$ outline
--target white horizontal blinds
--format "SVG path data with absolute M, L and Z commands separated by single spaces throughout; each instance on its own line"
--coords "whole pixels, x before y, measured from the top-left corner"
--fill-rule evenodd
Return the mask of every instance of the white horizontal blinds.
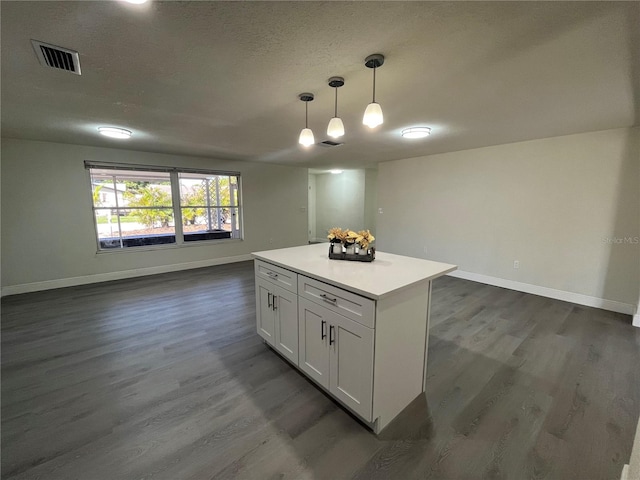
M 200 169 L 184 168 L 180 167 L 181 168 L 175 168 L 176 172 L 188 174 L 215 175 L 220 176 L 228 176 L 239 177 L 241 172 L 231 171 L 214 170 Z
M 175 172 L 179 173 L 207 175 L 240 177 L 240 172 L 234 171 L 213 170 L 179 167 L 157 166 L 153 165 L 131 164 L 127 164 L 111 162 L 103 162 L 85 161 L 84 164 L 87 169 L 111 170 L 132 171 L 165 172 L 170 173 Z
M 174 167 L 168 167 L 148 165 L 142 165 L 118 163 L 85 161 L 84 164 L 87 169 L 109 170 L 132 171 L 138 171 L 161 172 L 170 173 L 176 170 Z
M 115 179 L 120 183 L 125 182 L 162 182 L 170 184 L 171 178 L 169 173 L 159 172 L 111 170 L 90 169 L 93 182 L 102 180 Z

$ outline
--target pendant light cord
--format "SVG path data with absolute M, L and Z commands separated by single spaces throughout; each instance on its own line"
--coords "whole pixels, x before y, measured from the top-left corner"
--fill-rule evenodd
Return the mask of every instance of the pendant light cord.
M 305 128 L 308 128 L 308 101 L 305 101 Z
M 373 103 L 375 103 L 376 84 L 376 67 L 374 67 L 373 70 Z
M 335 98 L 334 113 L 334 117 L 337 117 L 337 96 L 338 88 L 336 87 L 334 87 L 335 91 Z

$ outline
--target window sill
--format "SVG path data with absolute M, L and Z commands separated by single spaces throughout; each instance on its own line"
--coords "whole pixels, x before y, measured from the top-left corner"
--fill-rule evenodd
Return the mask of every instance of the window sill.
M 103 255 L 140 252 L 168 250 L 185 248 L 210 246 L 223 244 L 243 242 L 243 238 L 229 238 L 225 239 L 204 240 L 177 243 L 153 245 L 105 249 L 96 251 L 96 255 Z

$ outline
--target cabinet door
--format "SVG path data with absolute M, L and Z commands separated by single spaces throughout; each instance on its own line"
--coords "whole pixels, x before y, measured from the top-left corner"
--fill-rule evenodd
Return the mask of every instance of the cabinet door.
M 257 333 L 271 345 L 275 344 L 274 338 L 275 334 L 275 313 L 273 309 L 273 292 L 274 286 L 268 282 L 256 277 L 256 307 L 257 329 Z
M 326 309 L 303 298 L 299 298 L 299 368 L 318 383 L 328 389 L 329 387 L 329 361 L 328 338 L 329 323 L 326 315 L 331 313 Z
M 330 384 L 329 391 L 337 398 L 368 421 L 372 420 L 373 355 L 374 335 L 374 330 L 347 318 L 337 314 L 331 319 L 330 344 Z
M 299 340 L 298 329 L 298 307 L 297 302 L 298 298 L 296 294 L 290 292 L 279 286 L 275 286 L 273 291 L 275 295 L 271 300 L 274 304 L 275 318 L 275 348 L 283 355 L 296 365 L 298 365 L 298 344 Z

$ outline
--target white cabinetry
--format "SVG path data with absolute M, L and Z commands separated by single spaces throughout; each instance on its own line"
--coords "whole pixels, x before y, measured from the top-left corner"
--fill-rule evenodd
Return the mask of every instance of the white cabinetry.
M 257 329 L 258 334 L 268 343 L 273 346 L 275 343 L 275 313 L 273 309 L 272 299 L 274 286 L 270 283 L 256 277 L 256 295 Z
M 294 364 L 298 365 L 298 299 L 296 294 L 271 281 L 256 277 L 256 292 L 257 332 L 263 339 Z
M 456 269 L 451 265 L 376 252 L 376 262 L 370 263 L 332 261 L 327 258 L 327 245 L 310 245 L 255 253 L 257 332 L 269 344 L 343 405 L 357 415 L 377 433 L 387 425 L 413 400 L 425 390 L 431 280 Z
M 374 330 L 336 313 L 325 307 L 301 297 L 299 301 L 299 335 L 300 369 L 361 417 L 368 421 L 372 421 L 373 352 L 374 348 Z
M 329 327 L 329 319 L 327 318 L 326 311 L 321 311 L 304 299 L 300 299 L 299 306 L 299 368 L 311 378 L 324 388 L 329 389 L 329 345 L 327 336 Z
M 314 279 L 304 276 L 298 276 L 298 292 L 300 296 L 324 306 L 332 311 L 355 321 L 370 328 L 374 328 L 375 320 L 375 301 L 350 292 L 346 290 L 332 286 Z

